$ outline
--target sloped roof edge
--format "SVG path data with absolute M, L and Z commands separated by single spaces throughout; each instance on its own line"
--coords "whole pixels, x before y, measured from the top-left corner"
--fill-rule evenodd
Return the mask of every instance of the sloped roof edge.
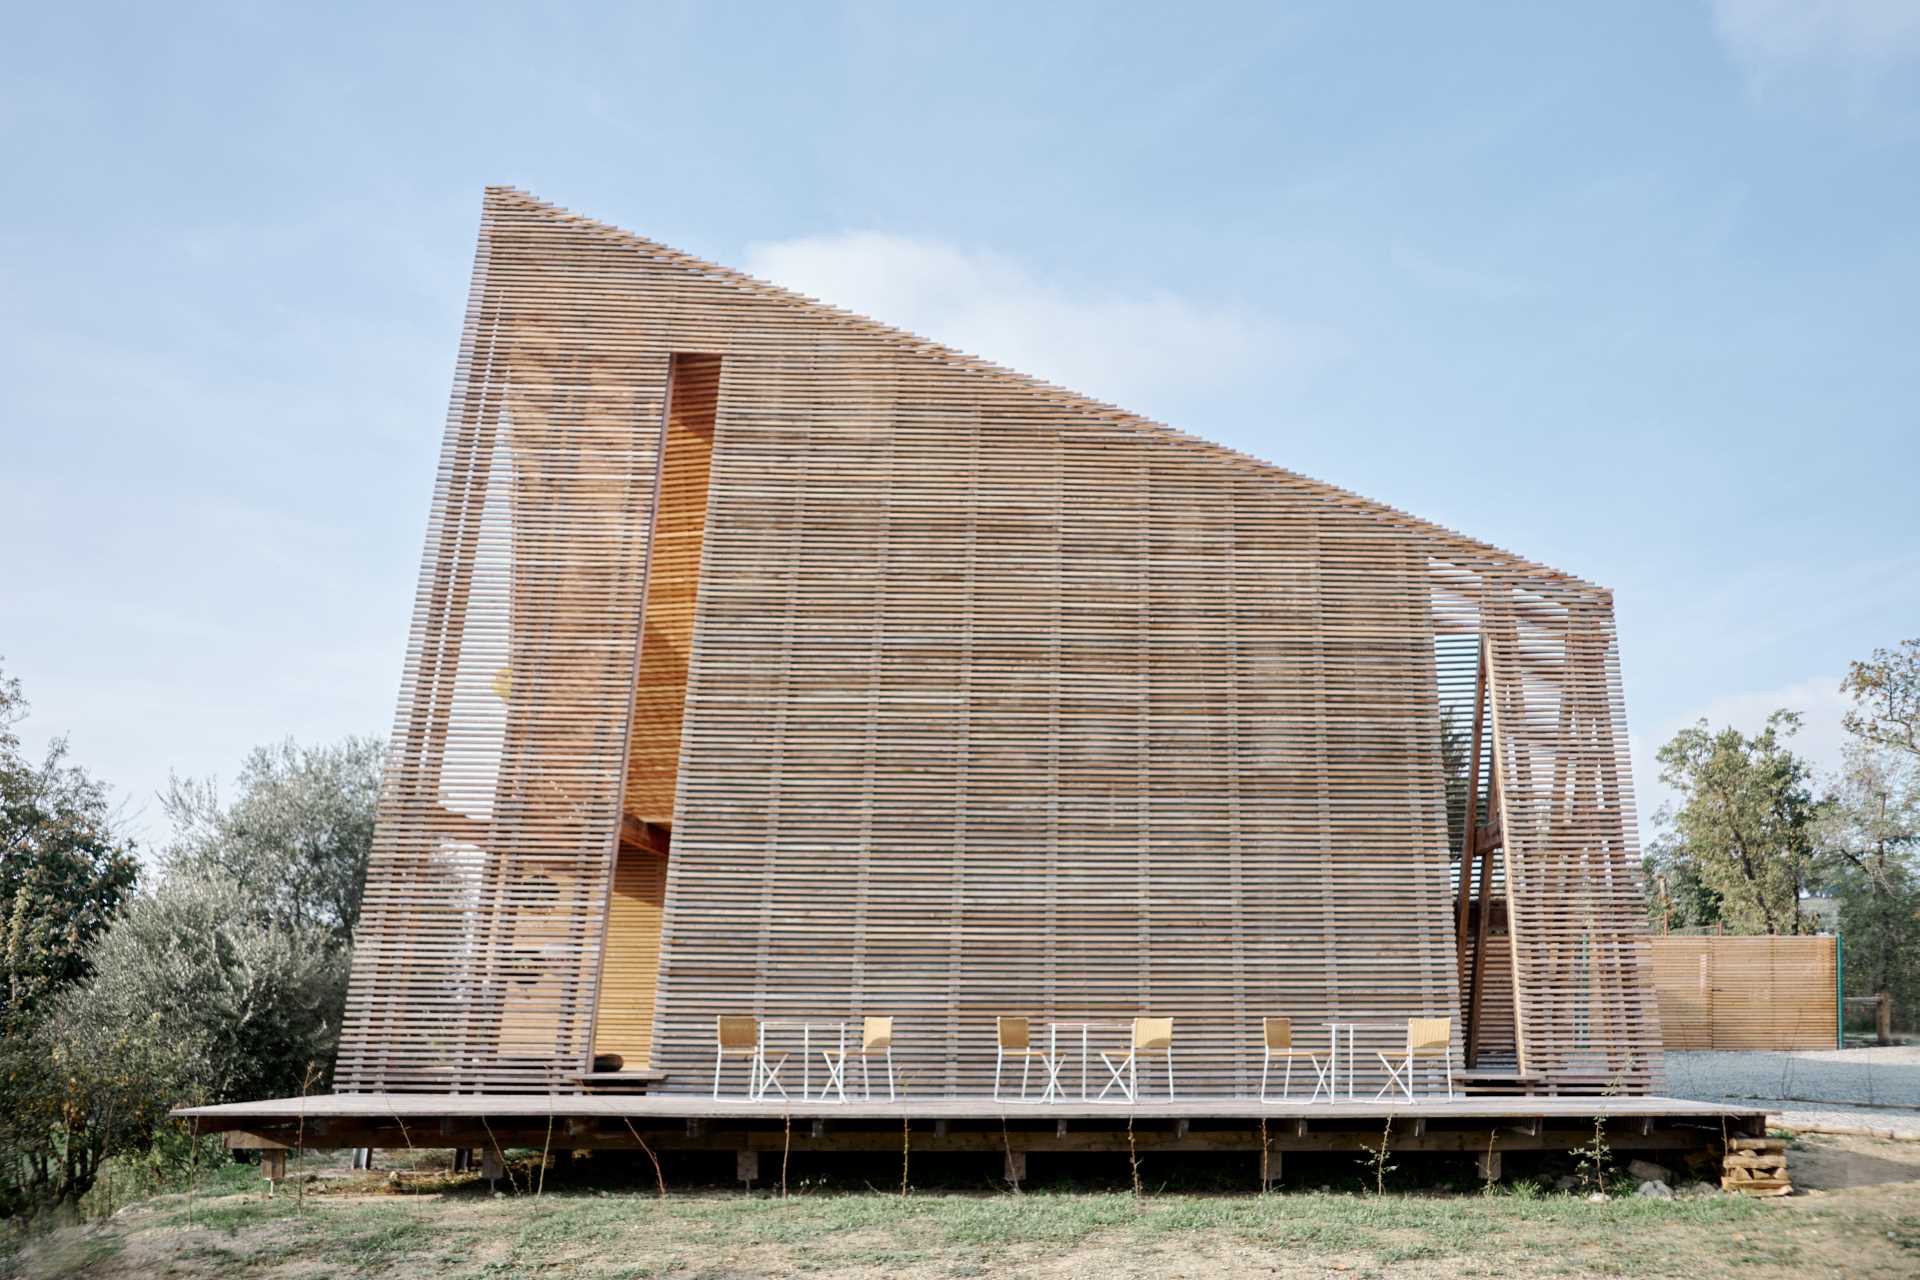
M 1337 504 L 1443 540 L 1464 555 L 1499 561 L 1501 565 L 1610 602 L 1612 592 L 1603 586 L 1521 556 L 1394 507 L 1039 378 L 685 252 L 608 223 L 585 216 L 506 184 L 485 187 L 484 208 L 515 204 L 547 214 L 577 229 L 637 250 L 666 263 L 733 286 L 989 377 L 1013 383 L 1114 425 L 1138 429 L 1237 466 L 1286 477 L 1309 484 Z

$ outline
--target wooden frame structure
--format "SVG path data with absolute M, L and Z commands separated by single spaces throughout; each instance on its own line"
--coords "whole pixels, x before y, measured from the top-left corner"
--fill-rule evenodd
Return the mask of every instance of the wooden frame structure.
M 1247 1155 L 1265 1183 L 1281 1180 L 1285 1153 L 1350 1155 L 1378 1149 L 1385 1127 L 1395 1155 L 1475 1156 L 1482 1178 L 1499 1179 L 1503 1155 L 1574 1151 L 1593 1142 L 1596 1116 L 1606 1116 L 1608 1146 L 1618 1152 L 1655 1152 L 1664 1161 L 1723 1155 L 1740 1144 L 1766 1141 L 1766 1112 L 1663 1098 L 1504 1098 L 1335 1105 L 1236 1099 L 1108 1105 L 1000 1104 L 981 1099 L 886 1103 L 761 1104 L 688 1097 L 424 1097 L 403 1094 L 318 1097 L 184 1109 L 197 1134 L 224 1134 L 230 1149 L 262 1151 L 270 1177 L 284 1176 L 285 1152 L 296 1149 L 453 1147 L 478 1154 L 497 1170 L 510 1149 L 646 1151 L 669 1161 L 688 1152 L 733 1152 L 741 1181 L 761 1180 L 763 1154 L 777 1170 L 790 1154 L 882 1153 L 909 1160 L 958 1155 L 1002 1157 L 1009 1182 L 1025 1179 L 1028 1156 L 1089 1153 Z
M 1656 1092 L 1661 1065 L 1611 600 L 1608 591 L 1324 484 L 500 188 L 488 189 L 355 959 L 335 1086 L 346 1092 L 541 1093 L 646 1070 L 668 1091 L 697 1091 L 710 1068 L 715 1015 L 893 1017 L 903 1093 L 918 1098 L 986 1095 L 998 1015 L 1176 1018 L 1183 1093 L 1245 1097 L 1256 1088 L 1263 1015 L 1289 1015 L 1302 1036 L 1325 1019 L 1455 1017 L 1462 1067 L 1554 1092 Z

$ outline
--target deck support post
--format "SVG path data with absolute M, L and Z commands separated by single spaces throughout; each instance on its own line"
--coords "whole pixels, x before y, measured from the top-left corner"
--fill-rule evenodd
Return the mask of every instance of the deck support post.
M 496 1189 L 497 1182 L 504 1173 L 504 1166 L 500 1155 L 495 1149 L 485 1149 L 482 1154 L 482 1174 L 488 1182 L 490 1191 Z
M 1479 1178 L 1484 1182 L 1498 1182 L 1502 1176 L 1502 1153 L 1496 1149 L 1478 1153 L 1476 1157 L 1476 1167 Z
M 1028 1154 L 1024 1151 L 1007 1150 L 1005 1154 L 1004 1174 L 1005 1180 L 1017 1191 L 1027 1176 L 1027 1162 Z
M 261 1154 L 262 1175 L 268 1181 L 268 1193 L 270 1198 L 274 1195 L 277 1184 L 286 1178 L 286 1152 L 284 1148 L 263 1150 Z
M 373 1149 L 369 1147 L 363 1147 L 354 1149 L 351 1166 L 355 1171 L 371 1171 L 373 1167 Z
M 760 1153 L 756 1150 L 741 1150 L 736 1153 L 736 1175 L 749 1191 L 760 1175 Z

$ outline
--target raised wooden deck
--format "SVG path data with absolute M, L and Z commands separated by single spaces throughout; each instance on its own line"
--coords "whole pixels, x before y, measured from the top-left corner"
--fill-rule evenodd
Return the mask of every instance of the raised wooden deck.
M 332 1094 L 177 1109 L 175 1114 L 199 1119 L 204 1133 L 273 1121 L 343 1119 L 396 1120 L 493 1117 L 620 1118 L 658 1120 L 971 1120 L 1012 1118 L 1086 1120 L 1244 1119 L 1383 1122 L 1385 1118 L 1474 1119 L 1636 1117 L 1741 1118 L 1759 1114 L 1755 1109 L 1655 1096 L 1519 1096 L 1339 1102 L 1239 1098 L 1149 1099 L 1137 1103 L 1047 1102 L 959 1098 L 902 1099 L 898 1101 L 804 1100 L 759 1102 L 692 1095 Z
M 1267 1177 L 1277 1177 L 1280 1153 L 1357 1151 L 1389 1135 L 1394 1151 L 1473 1154 L 1497 1172 L 1499 1152 L 1569 1151 L 1590 1143 L 1601 1120 L 1610 1146 L 1622 1151 L 1710 1152 L 1732 1138 L 1764 1136 L 1766 1115 L 1760 1110 L 1654 1096 L 1516 1097 L 1321 1102 L 1204 1098 L 1117 1103 L 996 1101 L 985 1098 L 762 1102 L 694 1096 L 349 1094 L 284 1099 L 181 1109 L 204 1133 L 225 1132 L 231 1146 L 243 1148 L 463 1148 L 497 1156 L 508 1148 L 734 1152 L 742 1181 L 757 1179 L 759 1153 L 860 1152 L 1003 1154 L 1009 1179 L 1023 1178 L 1027 1153 L 1195 1152 L 1258 1154 Z

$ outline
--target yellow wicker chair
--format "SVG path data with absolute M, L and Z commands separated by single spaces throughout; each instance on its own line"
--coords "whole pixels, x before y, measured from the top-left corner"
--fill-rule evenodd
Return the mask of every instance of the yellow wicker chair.
M 1403 1055 L 1377 1054 L 1388 1074 L 1388 1081 L 1376 1096 L 1377 1101 L 1398 1086 L 1409 1102 L 1414 1099 L 1415 1069 L 1418 1062 L 1438 1059 L 1444 1071 L 1447 1101 L 1454 1097 L 1451 1073 L 1451 1018 L 1413 1018 L 1408 1020 L 1407 1046 Z
M 1332 1088 L 1327 1076 L 1327 1066 L 1318 1054 L 1293 1046 L 1291 1021 L 1288 1017 L 1268 1016 L 1263 1019 L 1263 1060 L 1259 1096 L 1262 1101 L 1268 1100 L 1268 1086 L 1270 1066 L 1275 1059 L 1283 1059 L 1284 1063 L 1282 1099 L 1290 1097 L 1290 1079 L 1292 1063 L 1297 1058 L 1307 1058 L 1316 1073 L 1316 1085 L 1314 1093 L 1316 1097 L 1322 1087 Z

